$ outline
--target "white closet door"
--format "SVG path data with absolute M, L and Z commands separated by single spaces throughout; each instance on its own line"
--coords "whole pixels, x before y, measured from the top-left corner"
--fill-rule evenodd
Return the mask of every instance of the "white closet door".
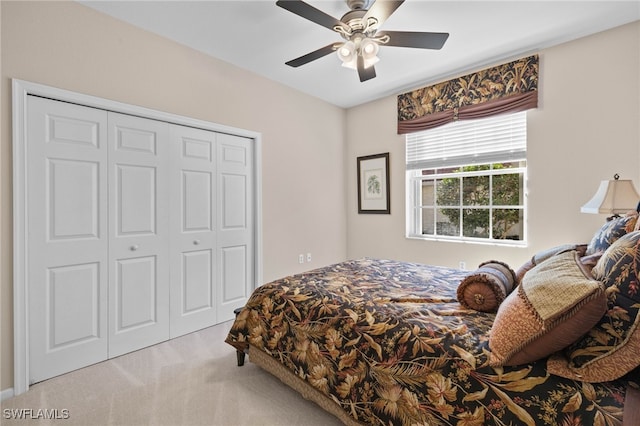
M 109 357 L 113 357 L 169 339 L 169 240 L 168 123 L 109 112 L 109 226 L 111 237 L 109 243 L 109 302 Z
M 105 111 L 29 96 L 27 107 L 28 112 L 27 153 L 28 163 L 27 186 L 27 221 L 29 229 L 27 240 L 27 295 L 29 303 L 29 382 L 34 383 L 103 360 L 107 358 L 107 248 L 108 239 L 106 210 L 107 200 L 107 115 Z
M 216 320 L 214 300 L 215 296 L 216 263 L 215 248 L 215 216 L 216 190 L 215 179 L 216 133 L 172 124 L 170 132 L 171 156 L 170 174 L 171 222 L 170 241 L 171 271 L 171 329 L 170 333 L 172 338 L 213 325 Z
M 233 310 L 244 305 L 252 290 L 254 262 L 253 255 L 254 250 L 253 181 L 253 147 L 251 139 L 225 134 L 218 134 L 217 172 L 218 186 L 217 209 L 218 213 L 217 240 L 218 278 L 216 305 L 218 323 L 234 318 Z

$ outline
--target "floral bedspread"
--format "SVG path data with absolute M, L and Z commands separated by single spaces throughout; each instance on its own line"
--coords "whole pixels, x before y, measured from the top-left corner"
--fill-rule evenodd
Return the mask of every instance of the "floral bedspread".
M 456 300 L 456 287 L 468 272 L 447 268 L 387 260 L 361 259 L 344 262 L 286 278 L 262 286 L 256 290 L 234 323 L 226 342 L 241 350 L 249 344 L 263 350 L 338 404 L 356 420 L 364 424 L 387 425 L 616 425 L 621 424 L 625 391 L 624 382 L 588 384 L 547 374 L 545 360 L 515 367 L 493 368 L 488 365 L 488 333 L 495 315 L 464 309 Z

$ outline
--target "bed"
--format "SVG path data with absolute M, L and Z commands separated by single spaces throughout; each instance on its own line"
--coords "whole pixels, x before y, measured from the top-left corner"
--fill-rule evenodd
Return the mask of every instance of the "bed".
M 514 273 L 514 287 L 498 295 L 497 313 L 477 310 L 460 301 L 461 283 L 480 276 L 478 271 L 466 271 L 431 265 L 372 258 L 350 260 L 277 280 L 257 288 L 243 309 L 239 311 L 225 342 L 265 369 L 348 425 L 603 425 L 640 424 L 638 390 L 639 377 L 635 327 L 640 300 L 635 300 L 635 271 L 640 269 L 640 258 L 634 250 L 640 246 L 640 231 L 633 231 L 636 223 L 624 218 L 615 226 L 607 222 L 588 246 L 561 246 L 538 254 Z M 546 268 L 546 276 L 567 276 L 548 266 L 563 260 L 591 273 L 581 284 L 596 290 L 571 290 L 571 294 L 580 293 L 579 300 L 561 313 L 537 311 L 532 281 Z M 566 324 L 574 320 L 589 327 L 582 331 L 568 331 Z M 518 324 L 527 315 L 516 308 L 534 312 L 534 321 L 527 325 Z M 592 305 L 597 313 L 595 320 L 578 316 Z M 535 336 L 513 344 L 533 327 Z M 539 286 L 545 298 L 555 290 Z M 567 344 L 563 337 L 575 333 Z M 506 334 L 500 338 L 500 322 Z M 525 308 L 520 307 L 525 293 Z

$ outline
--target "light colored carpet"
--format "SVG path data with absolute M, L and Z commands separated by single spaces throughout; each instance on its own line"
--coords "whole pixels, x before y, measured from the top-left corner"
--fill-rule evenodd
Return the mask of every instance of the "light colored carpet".
M 235 349 L 223 342 L 232 323 L 228 322 L 194 333 L 32 385 L 27 393 L 0 402 L 0 424 L 5 425 L 51 424 L 60 425 L 209 425 L 321 426 L 341 425 L 340 421 L 283 384 L 279 380 L 247 360 L 242 368 L 237 366 Z M 52 421 L 42 420 L 12 420 L 8 414 L 13 409 L 23 409 L 35 416 L 39 409 L 56 410 L 61 417 L 67 409 L 69 419 Z

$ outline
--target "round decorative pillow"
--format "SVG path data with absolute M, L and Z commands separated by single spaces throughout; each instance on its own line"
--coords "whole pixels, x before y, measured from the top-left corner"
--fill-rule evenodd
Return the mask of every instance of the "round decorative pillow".
M 484 312 L 495 312 L 502 302 L 513 289 L 516 281 L 516 277 L 515 273 L 507 264 L 493 260 L 480 264 L 478 269 L 468 276 L 463 279 L 457 289 L 457 297 L 459 302 L 466 308 Z

